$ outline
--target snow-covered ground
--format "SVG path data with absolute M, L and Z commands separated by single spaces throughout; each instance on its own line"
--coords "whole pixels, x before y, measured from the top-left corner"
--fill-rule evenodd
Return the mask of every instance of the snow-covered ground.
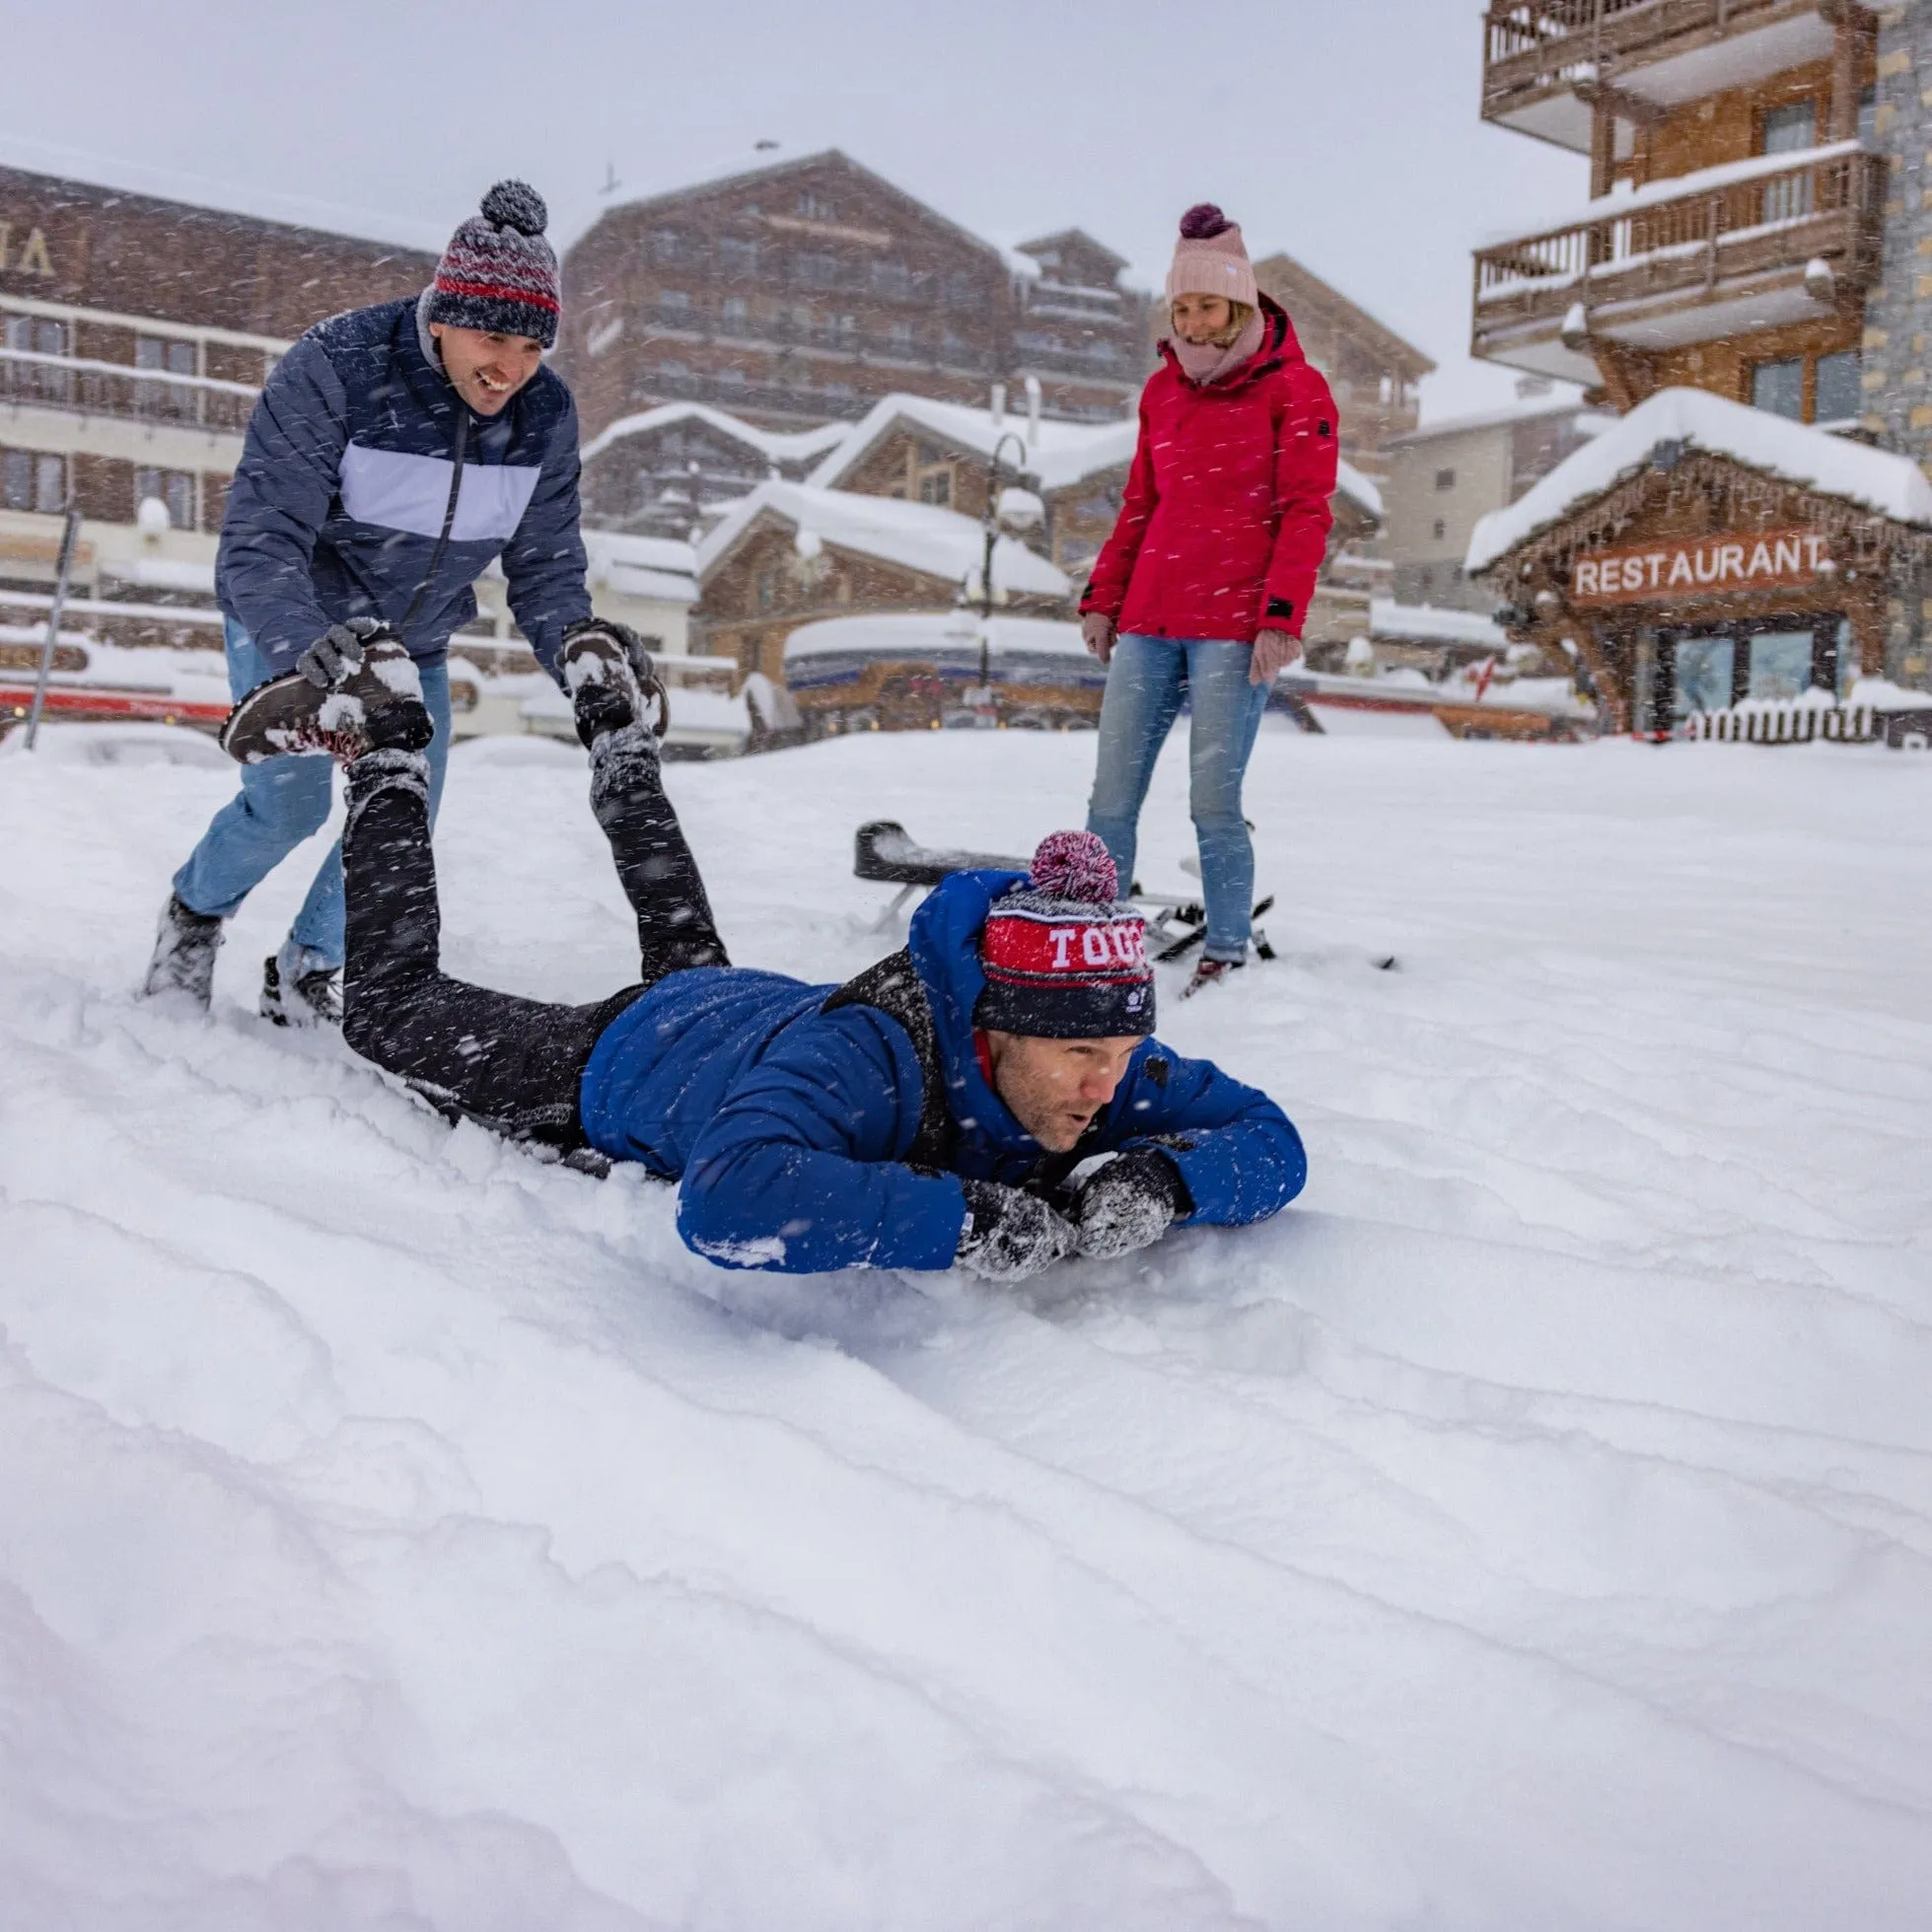
M 1300 737 L 1269 724 L 1250 786 L 1281 961 L 1166 1017 L 1164 1036 L 1266 1085 L 1303 1126 L 1314 1168 L 1305 1199 L 1258 1231 L 1186 1233 L 1127 1264 L 1071 1266 L 1005 1295 L 951 1277 L 778 1279 L 714 1272 L 677 1244 L 670 1192 L 624 1171 L 600 1183 L 440 1121 L 326 1038 L 278 1035 L 251 1017 L 257 971 L 308 879 L 290 865 L 235 922 L 210 1022 L 131 1001 L 169 873 L 232 781 L 201 740 L 58 727 L 0 769 L 0 1923 L 29 1932 L 598 1928 L 1644 1928 L 1922 1927 L 1932 1872 L 1932 759 L 1852 748 L 1531 747 Z M 888 893 L 849 877 L 852 826 L 888 815 L 928 839 L 1012 848 L 1081 815 L 1091 736 L 864 738 L 670 774 L 740 962 L 840 978 L 894 943 L 867 930 Z M 519 990 L 582 1000 L 627 977 L 629 931 L 570 748 L 507 739 L 457 751 L 441 841 L 452 967 Z M 1149 808 L 1144 878 L 1178 881 L 1185 767 L 1173 747 Z

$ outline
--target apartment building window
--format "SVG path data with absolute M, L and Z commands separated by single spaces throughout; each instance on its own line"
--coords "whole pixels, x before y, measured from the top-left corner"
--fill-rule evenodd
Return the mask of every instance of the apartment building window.
M 1457 472 L 1453 467 L 1437 468 L 1434 477 L 1434 487 L 1437 492 L 1452 490 L 1456 486 Z
M 164 372 L 172 375 L 192 376 L 198 374 L 196 345 L 191 341 L 170 340 L 143 336 L 136 339 L 136 367 L 142 370 Z
M 826 329 L 829 339 L 835 343 L 849 345 L 855 341 L 857 336 L 857 317 L 850 314 L 839 314 L 828 318 Z
M 805 219 L 833 223 L 837 218 L 836 204 L 820 194 L 809 190 L 800 195 L 797 206 L 798 214 Z
M 757 242 L 725 237 L 719 244 L 720 266 L 726 275 L 735 279 L 750 279 L 757 274 L 759 251 Z
M 662 311 L 676 318 L 682 318 L 692 308 L 692 300 L 689 292 L 680 289 L 665 289 L 659 293 L 659 306 Z
M 725 297 L 721 306 L 722 319 L 727 326 L 742 327 L 749 323 L 750 307 L 746 297 Z
M 914 326 L 909 322 L 900 321 L 891 323 L 889 333 L 891 345 L 894 352 L 901 355 L 910 355 L 916 346 Z
M 740 368 L 732 366 L 719 370 L 717 377 L 719 383 L 728 387 L 741 387 L 747 383 L 746 373 Z
M 1807 100 L 1764 111 L 1761 126 L 1761 152 L 1768 156 L 1801 152 L 1817 145 L 1817 103 Z M 1761 219 L 1767 222 L 1791 219 L 1811 213 L 1813 202 L 1811 177 L 1803 176 L 1767 182 L 1763 191 Z
M 1435 519 L 1432 525 L 1432 537 L 1434 540 L 1441 541 L 1446 539 L 1446 519 Z
M 1803 420 L 1804 358 L 1794 357 L 1762 362 L 1753 365 L 1752 401 L 1753 406 L 1793 420 Z
M 840 265 L 836 256 L 820 252 L 802 252 L 795 257 L 795 273 L 800 283 L 812 287 L 832 287 L 838 282 Z
M 1876 87 L 1867 85 L 1860 93 L 1857 113 L 1856 137 L 1863 146 L 1873 149 L 1876 145 Z
M 909 298 L 912 291 L 912 272 L 904 262 L 886 260 L 873 263 L 871 277 L 874 292 L 885 298 L 902 300 Z
M 7 393 L 17 398 L 66 403 L 73 401 L 74 370 L 41 362 L 15 364 L 8 369 Z M 56 321 L 28 317 L 8 318 L 4 328 L 7 348 L 36 356 L 64 357 L 69 352 L 66 325 Z
M 668 359 L 659 363 L 658 370 L 660 377 L 666 380 L 681 380 L 689 377 L 690 370 L 687 364 L 678 359 Z
M 9 450 L 0 455 L 0 499 L 8 510 L 59 514 L 66 502 L 66 463 L 63 457 L 33 452 Z
M 651 246 L 654 258 L 664 263 L 683 259 L 683 242 L 679 232 L 674 230 L 661 230 L 653 234 Z
M 179 530 L 193 530 L 196 526 L 196 478 L 193 473 L 152 468 L 138 468 L 135 473 L 136 505 L 151 498 L 163 502 L 167 508 L 171 527 Z
M 920 502 L 949 509 L 952 505 L 954 476 L 951 465 L 923 470 L 918 477 L 918 493 Z
M 1840 422 L 1859 416 L 1863 407 L 1861 355 L 1855 349 L 1819 356 L 1816 368 L 1814 420 L 1819 423 Z

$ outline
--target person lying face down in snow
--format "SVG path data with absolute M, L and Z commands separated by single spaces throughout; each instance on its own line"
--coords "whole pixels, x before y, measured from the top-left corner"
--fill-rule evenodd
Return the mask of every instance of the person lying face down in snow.
M 370 623 L 355 676 L 327 694 L 297 674 L 265 683 L 236 706 L 222 743 L 241 761 L 324 750 L 347 766 L 345 1037 L 357 1052 L 407 1081 L 443 1110 L 568 1153 L 593 1150 L 680 1183 L 678 1229 L 689 1248 L 722 1266 L 807 1272 L 864 1266 L 919 1270 L 960 1265 L 991 1279 L 1020 1280 L 1067 1255 L 1115 1256 L 1153 1242 L 1180 1221 L 1241 1226 L 1273 1215 L 1302 1189 L 1307 1162 L 1296 1129 L 1268 1097 L 1153 1039 L 1154 984 L 1138 916 L 1120 903 L 1107 847 L 1090 832 L 1057 832 L 1040 843 L 1031 875 L 985 869 L 948 876 L 913 917 L 907 947 L 838 987 L 729 965 L 695 862 L 662 785 L 657 743 L 645 719 L 653 673 L 638 639 L 615 623 L 576 631 L 561 665 L 591 760 L 591 800 L 638 923 L 642 981 L 593 1006 L 550 1005 L 466 984 L 442 974 L 424 746 L 430 729 L 405 648 Z

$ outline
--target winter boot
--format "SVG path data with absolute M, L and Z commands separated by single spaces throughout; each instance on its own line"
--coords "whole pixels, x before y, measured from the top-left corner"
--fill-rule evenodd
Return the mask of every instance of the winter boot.
M 595 618 L 567 627 L 559 664 L 565 688 L 572 700 L 579 738 L 588 750 L 598 737 L 641 721 L 646 723 L 654 736 L 662 739 L 669 722 L 668 695 L 640 637 L 626 625 Z
M 156 941 L 141 990 L 143 998 L 174 991 L 184 994 L 205 1010 L 209 1007 L 217 953 L 224 937 L 224 922 L 219 916 L 196 914 L 172 893 L 161 918 Z
M 341 968 L 327 966 L 318 953 L 291 938 L 285 941 L 278 954 L 265 959 L 259 1015 L 279 1026 L 311 1027 L 324 1024 L 340 1027 L 342 1020 Z
M 402 641 L 389 630 L 371 626 L 360 659 L 330 683 L 319 684 L 303 672 L 292 672 L 257 686 L 235 706 L 222 730 L 220 744 L 237 762 L 253 763 L 278 755 L 322 752 L 348 763 L 375 748 L 420 750 L 430 742 L 434 729 L 422 699 L 419 674 Z
M 1203 959 L 1197 963 L 1188 984 L 1182 990 L 1180 997 L 1186 1000 L 1206 987 L 1224 980 L 1232 973 L 1243 969 L 1246 962 Z

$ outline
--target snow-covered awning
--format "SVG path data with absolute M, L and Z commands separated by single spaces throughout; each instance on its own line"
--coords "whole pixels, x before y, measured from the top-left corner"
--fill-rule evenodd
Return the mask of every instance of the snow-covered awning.
M 1660 449 L 1668 445 L 1724 457 L 1746 467 L 1861 508 L 1899 524 L 1932 531 L 1932 483 L 1910 459 L 1881 451 L 1702 391 L 1675 388 L 1657 393 L 1571 455 L 1515 503 L 1482 517 L 1473 531 L 1464 564 L 1469 575 L 1488 568 L 1506 553 L 1645 467 Z

